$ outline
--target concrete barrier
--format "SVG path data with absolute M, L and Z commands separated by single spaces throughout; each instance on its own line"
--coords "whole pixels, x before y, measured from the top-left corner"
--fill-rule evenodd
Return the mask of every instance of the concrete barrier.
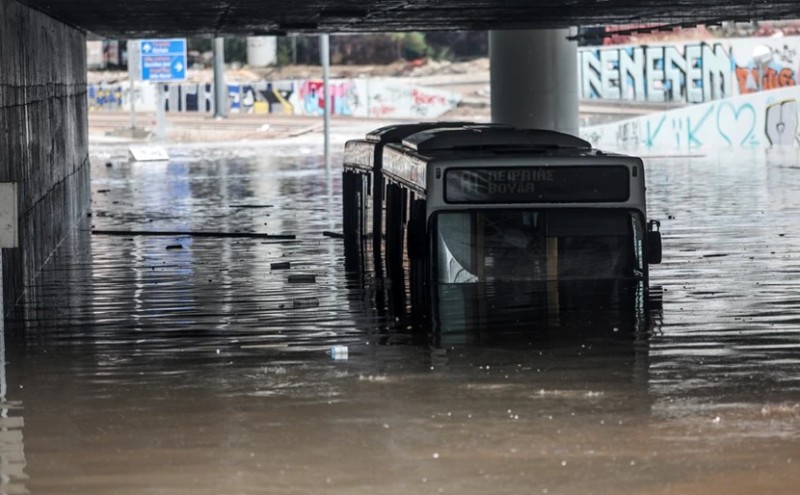
M 404 78 L 359 78 L 355 79 L 335 79 L 330 82 L 332 115 L 342 116 L 389 118 L 435 118 L 455 108 L 461 100 L 461 95 L 450 91 L 418 85 Z M 285 115 L 322 115 L 323 109 L 322 81 L 314 79 L 302 80 L 290 80 L 228 83 L 229 113 L 278 114 Z M 141 111 L 156 111 L 157 90 L 164 91 L 165 108 L 167 112 L 189 112 L 212 113 L 214 109 L 213 84 L 175 83 L 164 85 L 137 82 L 135 86 L 135 108 Z M 93 111 L 121 111 L 130 109 L 130 89 L 127 83 L 90 85 L 87 92 L 89 109 Z
M 740 96 L 624 120 L 609 124 L 585 127 L 580 130 L 580 136 L 599 148 L 652 149 L 681 149 L 685 150 L 726 147 L 732 148 L 787 145 L 798 145 L 800 138 L 798 134 L 798 110 L 800 106 L 800 87 L 789 87 Z

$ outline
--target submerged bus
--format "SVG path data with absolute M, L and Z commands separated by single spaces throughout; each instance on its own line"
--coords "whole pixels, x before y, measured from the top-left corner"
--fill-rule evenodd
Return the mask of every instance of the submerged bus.
M 559 321 L 577 309 L 633 305 L 648 298 L 650 264 L 661 262 L 661 241 L 658 222 L 647 218 L 643 161 L 639 158 L 602 152 L 577 137 L 552 131 L 518 129 L 499 125 L 452 123 L 393 127 L 393 139 L 380 142 L 374 138 L 349 142 L 345 149 L 344 222 L 346 256 L 354 267 L 365 269 L 365 259 L 372 259 L 376 274 L 389 280 L 392 286 L 409 292 L 415 312 L 432 312 L 440 328 L 460 328 L 458 321 L 491 321 L 505 325 L 554 316 Z
M 364 270 L 368 267 L 381 277 L 384 268 L 383 247 L 383 235 L 386 193 L 386 185 L 383 175 L 383 153 L 386 145 L 401 143 L 407 137 L 419 132 L 436 128 L 455 128 L 480 125 L 467 122 L 424 122 L 420 123 L 392 125 L 379 128 L 367 134 L 365 139 L 353 140 L 348 141 L 345 146 L 343 180 L 343 228 L 345 239 L 346 260 L 349 268 Z M 479 124 L 483 127 L 511 128 L 507 126 L 487 124 Z

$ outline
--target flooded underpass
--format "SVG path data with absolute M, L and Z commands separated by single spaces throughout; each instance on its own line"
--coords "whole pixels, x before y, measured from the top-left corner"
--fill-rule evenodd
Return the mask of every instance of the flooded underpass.
M 651 269 L 651 284 L 663 286 L 663 305 L 646 330 L 632 337 L 592 336 L 555 342 L 463 339 L 458 346 L 414 331 L 376 305 L 372 283 L 347 276 L 341 238 L 341 181 L 338 167 L 329 179 L 317 146 L 180 147 L 169 163 L 128 163 L 125 148 L 95 148 L 91 218 L 61 246 L 7 322 L 5 349 L 5 398 L 0 416 L 0 492 L 108 494 L 185 493 L 368 494 L 433 493 L 496 494 L 793 493 L 800 484 L 800 155 L 794 149 L 648 158 L 649 216 L 663 221 L 664 263 Z

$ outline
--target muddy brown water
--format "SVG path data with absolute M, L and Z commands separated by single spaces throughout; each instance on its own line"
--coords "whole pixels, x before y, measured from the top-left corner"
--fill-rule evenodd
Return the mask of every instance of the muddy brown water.
M 376 307 L 368 289 L 345 275 L 341 241 L 321 233 L 340 230 L 338 172 L 328 181 L 316 146 L 284 147 L 190 147 L 174 149 L 171 163 L 125 163 L 123 149 L 107 147 L 94 150 L 92 218 L 64 243 L 11 316 L 6 333 L 5 396 L 0 408 L 0 493 L 68 494 L 410 494 L 586 494 L 795 493 L 800 485 L 800 161 L 797 150 L 722 152 L 692 157 L 648 158 L 650 217 L 662 219 L 665 262 L 652 270 L 652 283 L 664 286 L 663 309 L 644 338 L 527 345 L 443 345 L 412 335 Z M 90 235 L 90 227 L 100 230 L 251 232 L 296 235 L 294 239 Z M 347 359 L 333 359 L 332 346 L 348 346 Z M 290 282 L 289 275 L 312 275 L 303 282 Z M 270 268 L 289 261 L 289 268 Z

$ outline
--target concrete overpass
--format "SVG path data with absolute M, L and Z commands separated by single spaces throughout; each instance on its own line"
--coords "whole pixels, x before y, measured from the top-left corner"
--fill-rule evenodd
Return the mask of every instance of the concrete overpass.
M 476 30 L 562 28 L 583 25 L 648 24 L 689 25 L 737 20 L 743 21 L 800 17 L 800 7 L 793 0 L 770 0 L 755 2 L 748 0 L 640 0 L 535 0 L 435 0 L 413 1 L 383 0 L 298 0 L 291 2 L 268 0 L 146 0 L 135 2 L 119 0 L 24 0 L 24 4 L 78 29 L 116 38 L 151 36 L 163 34 L 276 34 L 292 32 L 375 32 L 421 30 Z
M 9 308 L 31 282 L 51 254 L 85 214 L 90 202 L 87 121 L 85 40 L 91 34 L 120 38 L 190 34 L 259 34 L 428 30 L 491 30 L 493 120 L 505 123 L 577 131 L 577 98 L 575 42 L 568 40 L 568 27 L 582 25 L 652 23 L 671 26 L 738 20 L 800 18 L 800 6 L 792 0 L 691 0 L 608 0 L 549 0 L 532 2 L 523 0 L 481 0 L 404 2 L 395 0 L 298 0 L 291 2 L 245 0 L 144 0 L 138 2 L 111 0 L 0 0 L 0 182 L 18 182 L 19 249 L 3 249 L 2 259 L 5 308 Z

